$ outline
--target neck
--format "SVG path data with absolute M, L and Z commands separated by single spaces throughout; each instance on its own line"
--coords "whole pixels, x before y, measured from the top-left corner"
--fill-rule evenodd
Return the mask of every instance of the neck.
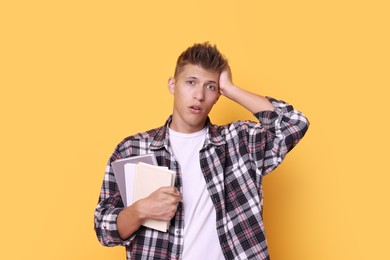
M 173 116 L 172 119 L 171 123 L 169 124 L 169 128 L 175 131 L 175 132 L 184 133 L 194 133 L 200 131 L 204 128 L 206 124 L 206 119 L 204 122 L 194 125 L 187 124 L 183 123 L 179 123 L 175 120 L 175 116 Z

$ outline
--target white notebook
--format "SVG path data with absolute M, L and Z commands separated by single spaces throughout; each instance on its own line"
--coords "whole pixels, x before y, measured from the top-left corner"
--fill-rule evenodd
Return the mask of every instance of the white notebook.
M 120 192 L 123 203 L 125 206 L 128 205 L 126 198 L 127 197 L 125 183 L 125 174 L 124 167 L 126 163 L 133 163 L 135 164 L 139 162 L 142 162 L 154 165 L 158 165 L 155 155 L 151 153 L 147 154 L 141 155 L 135 156 L 119 159 L 111 163 L 118 187 L 118 188 Z
M 140 199 L 142 199 L 148 196 L 157 189 L 161 187 L 168 186 L 173 186 L 175 179 L 175 171 L 170 170 L 166 167 L 161 167 L 140 162 L 136 164 L 129 163 L 125 164 L 125 176 L 126 194 L 127 206 L 128 206 Z M 169 222 L 149 219 L 142 224 L 147 227 L 152 228 L 164 232 L 166 232 L 169 226 Z

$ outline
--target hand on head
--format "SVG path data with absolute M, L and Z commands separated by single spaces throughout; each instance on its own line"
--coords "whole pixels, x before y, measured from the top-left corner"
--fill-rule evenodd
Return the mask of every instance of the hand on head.
M 219 87 L 221 95 L 225 95 L 226 97 L 226 94 L 229 90 L 230 88 L 234 87 L 234 85 L 232 81 L 232 75 L 231 70 L 229 65 L 226 65 L 226 66 L 223 70 L 220 75 L 219 82 Z

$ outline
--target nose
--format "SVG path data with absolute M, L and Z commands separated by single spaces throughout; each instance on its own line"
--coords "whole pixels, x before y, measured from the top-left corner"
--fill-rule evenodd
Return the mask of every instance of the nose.
M 196 89 L 195 87 L 194 95 L 194 99 L 198 100 L 199 101 L 204 101 L 204 88 L 202 87 L 197 87 Z

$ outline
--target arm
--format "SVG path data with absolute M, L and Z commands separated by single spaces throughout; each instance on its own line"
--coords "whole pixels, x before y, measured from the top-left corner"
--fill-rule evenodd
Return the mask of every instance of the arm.
M 249 92 L 236 86 L 232 82 L 231 71 L 229 65 L 221 72 L 219 85 L 220 89 L 220 93 L 230 99 L 236 102 L 250 111 L 254 114 L 255 113 L 268 110 L 274 110 L 274 108 L 270 101 L 266 98 L 262 96 Z
M 267 97 L 263 97 L 249 92 L 239 88 L 232 83 L 230 68 L 228 67 L 220 74 L 220 90 L 221 94 L 241 105 L 253 113 L 255 117 L 259 120 L 260 124 L 243 123 L 245 131 L 248 135 L 249 144 L 249 148 L 256 162 L 263 175 L 267 174 L 277 167 L 282 161 L 290 150 L 303 138 L 309 126 L 309 122 L 303 113 L 295 109 L 290 105 L 283 101 Z M 234 133 L 234 129 L 228 132 Z
M 131 206 L 125 208 L 122 201 L 111 166 L 111 162 L 120 157 L 118 151 L 116 150 L 108 163 L 101 190 L 98 204 L 95 210 L 94 216 L 95 230 L 98 239 L 101 244 L 105 246 L 114 246 L 119 245 L 128 246 L 132 239 L 131 235 L 137 230 L 146 218 L 150 218 L 170 221 L 176 211 L 177 203 L 181 198 L 181 195 L 172 187 L 161 188 L 156 191 L 146 198 L 138 201 Z

